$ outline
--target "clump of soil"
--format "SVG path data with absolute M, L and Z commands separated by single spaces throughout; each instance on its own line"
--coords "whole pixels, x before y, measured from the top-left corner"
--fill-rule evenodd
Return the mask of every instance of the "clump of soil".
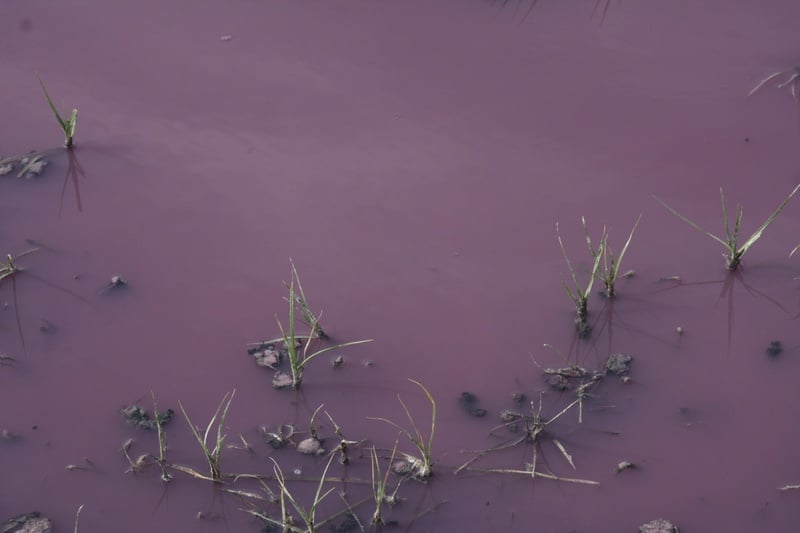
M 261 344 L 256 347 L 248 349 L 248 354 L 254 357 L 257 366 L 273 369 L 280 365 L 283 359 L 283 353 L 274 344 L 269 343 L 265 344 Z
M 658 519 L 639 526 L 639 533 L 679 533 L 679 529 L 670 522 L 664 519 Z
M 617 353 L 609 356 L 605 366 L 606 372 L 614 374 L 618 376 L 627 376 L 630 371 L 630 366 L 633 359 L 629 354 Z
M 783 352 L 783 347 L 781 341 L 778 340 L 770 342 L 770 343 L 766 350 L 766 354 L 772 357 L 776 357 Z
M 552 388 L 558 391 L 562 391 L 571 390 L 579 387 L 587 381 L 597 381 L 602 377 L 602 373 L 595 371 L 591 372 L 584 368 L 576 365 L 560 368 L 548 368 L 544 369 L 545 382 Z
M 122 408 L 120 412 L 127 423 L 142 429 L 152 430 L 156 429 L 159 421 L 162 426 L 168 424 L 172 419 L 174 415 L 173 409 L 168 409 L 164 412 L 159 414 L 159 418 L 158 422 L 143 408 L 137 405 L 131 405 Z
M 0 525 L 0 533 L 52 533 L 52 521 L 46 517 L 42 517 L 39 512 L 33 512 L 17 516 L 10 519 Z
M 487 414 L 487 410 L 478 406 L 479 401 L 476 395 L 470 392 L 462 392 L 458 401 L 460 406 L 470 415 L 474 417 L 483 417 Z
M 290 374 L 279 371 L 274 374 L 273 378 L 272 383 L 273 388 L 278 389 L 282 389 L 289 388 L 293 386 L 293 380 Z

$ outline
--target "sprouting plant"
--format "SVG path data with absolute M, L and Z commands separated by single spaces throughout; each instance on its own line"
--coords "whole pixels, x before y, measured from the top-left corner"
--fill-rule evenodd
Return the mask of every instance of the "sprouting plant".
M 768 83 L 783 76 L 783 80 L 776 83 L 776 88 L 781 89 L 788 86 L 790 88 L 790 92 L 795 101 L 798 102 L 798 84 L 800 84 L 800 67 L 796 67 L 790 69 L 776 72 L 768 76 L 762 80 L 749 92 L 747 96 L 751 96 Z
M 210 476 L 206 477 L 190 468 L 183 467 L 178 469 L 200 478 L 214 481 L 218 481 L 222 478 L 221 465 L 221 455 L 223 448 L 223 444 L 226 436 L 223 432 L 224 425 L 228 410 L 235 394 L 235 389 L 231 392 L 225 394 L 214 414 L 205 429 L 202 435 L 199 428 L 193 424 L 180 401 L 179 404 L 180 408 L 189 425 L 191 430 L 202 450 L 209 466 Z M 216 420 L 218 420 L 217 425 L 216 436 L 213 449 L 211 448 L 208 439 Z
M 289 298 L 290 303 L 294 301 L 302 315 L 304 321 L 311 330 L 311 334 L 323 339 L 327 339 L 328 335 L 322 327 L 319 321 L 320 317 L 315 315 L 311 310 L 300 281 L 294 262 L 290 258 L 292 280 L 297 289 L 294 293 L 294 299 Z
M 385 524 L 383 517 L 382 511 L 384 504 L 393 505 L 398 501 L 397 493 L 402 482 L 402 478 L 398 482 L 391 494 L 388 490 L 388 484 L 389 476 L 392 470 L 391 466 L 394 462 L 398 443 L 396 440 L 389 460 L 389 464 L 384 472 L 381 471 L 379 459 L 374 445 L 371 450 L 371 465 L 373 496 L 375 507 L 371 521 L 371 525 L 376 526 L 381 526 Z
M 16 264 L 17 260 L 23 257 L 39 250 L 39 248 L 34 248 L 19 254 L 15 257 L 10 254 L 6 254 L 6 257 L 4 261 L 0 262 L 0 281 L 13 276 L 17 273 L 22 271 L 24 269 Z
M 349 451 L 351 447 L 359 444 L 359 442 L 345 439 L 342 428 L 332 417 L 326 410 L 325 413 L 327 416 L 334 428 L 334 432 L 339 439 L 339 443 L 331 452 L 331 454 L 338 452 L 340 456 L 340 463 L 344 465 L 349 464 L 351 460 Z
M 588 298 L 591 292 L 595 279 L 597 278 L 605 248 L 605 230 L 596 249 L 594 248 L 586 226 L 585 220 L 582 216 L 582 222 L 584 229 L 586 242 L 592 259 L 592 266 L 587 284 L 584 290 L 579 283 L 575 271 L 568 256 L 559 232 L 559 226 L 557 222 L 556 227 L 556 232 L 558 241 L 572 278 L 574 289 L 571 288 L 566 282 L 562 282 L 565 291 L 576 307 L 576 325 L 581 333 L 588 333 L 588 327 L 587 323 L 588 313 Z
M 726 250 L 724 255 L 727 268 L 732 271 L 737 270 L 744 255 L 756 241 L 761 238 L 764 231 L 777 217 L 790 200 L 800 188 L 798 184 L 782 202 L 744 243 L 739 244 L 739 233 L 743 210 L 741 206 L 737 205 L 736 213 L 732 231 L 730 226 L 724 194 L 721 188 L 720 192 L 725 233 L 723 238 L 708 231 L 675 210 L 658 197 L 653 197 L 670 212 L 694 228 L 702 232 L 722 245 Z
M 413 477 L 420 480 L 426 480 L 433 475 L 433 468 L 432 446 L 434 438 L 436 419 L 436 402 L 427 388 L 416 380 L 408 379 L 413 383 L 421 388 L 431 405 L 431 426 L 429 436 L 425 439 L 418 427 L 406 404 L 398 394 L 398 399 L 403 408 L 411 426 L 410 430 L 386 418 L 376 417 L 371 419 L 385 422 L 395 427 L 404 434 L 417 450 L 419 457 L 403 452 L 404 464 L 400 465 L 395 464 L 394 468 L 396 472 L 406 471 Z
M 619 270 L 626 252 L 630 244 L 635 231 L 641 219 L 641 215 L 639 215 L 623 247 L 620 252 L 619 256 L 615 256 L 608 242 L 608 235 L 604 227 L 602 242 L 602 271 L 600 276 L 605 288 L 604 292 L 607 298 L 613 298 L 616 293 L 615 289 L 616 282 L 619 276 Z
M 156 398 L 153 392 L 151 390 L 151 394 L 153 401 L 153 411 L 157 432 L 159 448 L 159 456 L 155 459 L 162 471 L 161 480 L 165 483 L 172 481 L 172 476 L 167 470 L 166 456 L 165 458 L 167 445 L 166 438 L 166 434 L 163 427 L 163 419 L 161 414 L 158 409 Z
M 289 318 L 286 330 L 279 319 L 277 321 L 282 337 L 268 342 L 273 342 L 282 340 L 288 355 L 291 372 L 291 379 L 286 384 L 296 389 L 300 387 L 304 371 L 310 362 L 326 352 L 349 346 L 370 342 L 372 339 L 347 342 L 315 350 L 312 345 L 318 340 L 315 334 L 301 335 L 296 333 L 295 311 L 297 296 L 295 289 L 295 279 L 294 274 L 289 284 Z M 282 373 L 277 373 L 273 384 L 280 389 L 282 385 Z M 316 330 L 316 318 L 314 318 L 310 326 L 312 332 Z
M 65 120 L 58 111 L 47 90 L 41 78 L 37 75 L 40 85 L 44 93 L 48 103 L 63 132 L 65 137 L 64 146 L 70 150 L 73 146 L 73 140 L 75 133 L 78 109 L 73 109 L 69 119 Z

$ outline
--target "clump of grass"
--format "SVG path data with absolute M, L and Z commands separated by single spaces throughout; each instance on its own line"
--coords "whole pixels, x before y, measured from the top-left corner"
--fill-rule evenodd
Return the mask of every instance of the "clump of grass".
M 727 268 L 732 271 L 737 270 L 745 253 L 749 250 L 752 245 L 759 240 L 766 229 L 777 217 L 795 194 L 800 188 L 798 184 L 782 202 L 754 232 L 743 243 L 739 245 L 739 234 L 743 211 L 741 206 L 737 205 L 736 213 L 732 231 L 730 225 L 725 198 L 721 187 L 720 192 L 723 220 L 725 233 L 723 238 L 706 230 L 671 207 L 658 197 L 653 197 L 664 206 L 668 211 L 688 224 L 721 244 L 726 250 L 724 255 Z
M 39 250 L 39 248 L 34 248 L 21 253 L 16 256 L 12 256 L 12 254 L 6 254 L 6 258 L 0 264 L 0 281 L 9 278 L 22 271 L 24 269 L 17 265 L 16 261 L 23 257 L 35 252 Z
M 312 311 L 306 297 L 298 274 L 294 263 L 290 258 L 292 281 L 296 287 L 293 297 L 294 299 L 289 298 L 290 303 L 294 302 L 298 309 L 301 313 L 303 320 L 311 330 L 311 334 L 325 340 L 330 337 L 322 327 L 319 319 L 321 315 L 315 315 Z
M 210 476 L 205 476 L 190 468 L 186 467 L 176 468 L 202 479 L 209 479 L 215 482 L 221 480 L 222 476 L 221 463 L 221 455 L 223 448 L 223 444 L 226 437 L 223 431 L 225 421 L 230 405 L 235 394 L 235 389 L 231 392 L 225 394 L 214 414 L 205 429 L 202 435 L 199 428 L 193 424 L 180 401 L 179 404 L 180 408 L 189 425 L 192 432 L 203 452 L 209 467 Z M 210 448 L 209 437 L 217 419 L 216 437 L 213 443 L 214 447 Z M 161 443 L 161 433 L 159 433 L 159 438 Z
M 594 248 L 586 226 L 585 220 L 582 216 L 582 224 L 584 229 L 586 244 L 592 258 L 592 267 L 590 272 L 589 279 L 584 288 L 578 281 L 577 276 L 565 248 L 559 232 L 559 226 L 557 222 L 556 227 L 557 238 L 561 249 L 569 270 L 573 283 L 572 289 L 566 282 L 562 282 L 564 289 L 568 296 L 574 303 L 576 311 L 576 326 L 581 336 L 585 336 L 589 334 L 588 317 L 588 298 L 591 293 L 594 282 L 598 275 L 605 248 L 605 231 L 599 242 L 597 250 Z
M 290 379 L 285 382 L 294 389 L 300 388 L 305 369 L 314 359 L 327 352 L 345 347 L 371 342 L 371 339 L 347 342 L 319 349 L 314 349 L 314 343 L 318 338 L 316 333 L 318 321 L 316 317 L 311 316 L 311 333 L 306 335 L 298 334 L 296 326 L 296 310 L 298 298 L 305 302 L 305 297 L 294 289 L 296 279 L 294 273 L 288 286 L 289 290 L 289 314 L 287 328 L 285 329 L 281 321 L 277 320 L 279 329 L 281 333 L 281 338 L 266 342 L 268 343 L 282 340 L 288 356 L 291 373 Z M 273 383 L 276 388 L 282 388 L 281 373 L 277 373 Z
M 408 407 L 398 395 L 398 399 L 403 408 L 411 426 L 410 430 L 388 419 L 377 417 L 371 419 L 385 422 L 393 426 L 402 432 L 417 450 L 419 456 L 406 453 L 401 454 L 404 458 L 404 465 L 393 465 L 395 472 L 408 472 L 414 479 L 425 480 L 433 476 L 433 467 L 432 446 L 434 438 L 436 419 L 436 403 L 432 395 L 426 387 L 416 380 L 408 379 L 419 387 L 424 393 L 431 405 L 431 424 L 429 436 L 425 439 L 418 427 Z
M 171 474 L 167 471 L 166 454 L 167 443 L 166 440 L 166 434 L 163 427 L 163 417 L 159 411 L 154 393 L 151 392 L 153 403 L 153 409 L 157 432 L 159 448 L 159 456 L 155 460 L 161 470 L 161 479 L 165 484 L 173 480 Z M 221 423 L 221 425 L 224 421 L 224 414 Z M 169 410 L 170 414 L 173 411 Z M 217 466 L 219 462 L 217 459 Z
M 64 134 L 65 140 L 64 145 L 67 149 L 71 149 L 73 147 L 77 118 L 78 109 L 73 109 L 69 118 L 65 120 L 60 114 L 50 96 L 41 78 L 37 75 L 38 80 L 43 91 L 49 106 L 60 126 Z

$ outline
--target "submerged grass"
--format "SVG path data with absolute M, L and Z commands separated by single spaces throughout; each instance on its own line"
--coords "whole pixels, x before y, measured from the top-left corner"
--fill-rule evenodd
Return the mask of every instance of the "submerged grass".
M 64 146 L 69 149 L 73 147 L 77 118 L 78 109 L 73 109 L 69 118 L 65 119 L 61 116 L 49 94 L 41 78 L 37 73 L 37 78 L 43 91 L 49 106 L 60 126 L 64 134 L 65 139 Z
M 431 405 L 431 427 L 427 440 L 422 434 L 405 402 L 398 396 L 400 402 L 411 426 L 410 430 L 388 419 L 380 417 L 371 417 L 370 419 L 383 421 L 395 427 L 404 434 L 417 450 L 419 457 L 406 453 L 402 454 L 408 466 L 408 471 L 412 477 L 424 481 L 433 475 L 433 466 L 432 447 L 434 438 L 437 412 L 435 400 L 427 388 L 416 380 L 408 379 L 419 387 L 424 393 Z
M 800 188 L 799 183 L 782 202 L 768 217 L 743 243 L 739 244 L 739 234 L 743 211 L 741 205 L 737 206 L 733 227 L 731 231 L 725 198 L 722 188 L 720 193 L 725 236 L 718 236 L 706 230 L 671 207 L 658 197 L 653 197 L 664 206 L 669 212 L 722 245 L 726 250 L 724 255 L 727 268 L 733 271 L 737 270 L 745 253 L 760 239 L 766 229 L 777 217 Z
M 376 526 L 381 526 L 385 525 L 382 512 L 384 504 L 390 505 L 394 505 L 398 500 L 397 494 L 402 482 L 402 477 L 391 493 L 388 490 L 388 484 L 389 478 L 399 442 L 395 441 L 387 468 L 382 473 L 377 451 L 373 445 L 370 455 L 371 461 L 372 485 L 373 499 L 375 506 L 371 520 L 371 525 Z
M 236 391 L 235 390 L 225 394 L 211 419 L 205 429 L 202 435 L 199 428 L 193 424 L 180 401 L 179 404 L 180 408 L 189 425 L 194 436 L 201 448 L 208 464 L 210 473 L 208 477 L 204 476 L 190 468 L 186 467 L 176 468 L 202 479 L 209 479 L 213 481 L 218 481 L 222 479 L 221 462 L 221 454 L 226 436 L 223 432 L 225 420 L 231 403 Z M 208 439 L 214 425 L 217 420 L 216 437 L 214 441 L 214 447 L 211 449 Z

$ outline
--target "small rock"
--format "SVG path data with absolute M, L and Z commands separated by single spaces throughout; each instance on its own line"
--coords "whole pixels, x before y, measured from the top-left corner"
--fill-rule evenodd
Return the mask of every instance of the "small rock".
M 310 437 L 300 442 L 297 446 L 297 451 L 302 454 L 309 455 L 315 455 L 320 454 L 321 451 L 324 452 L 322 449 L 321 443 L 317 438 Z
M 639 526 L 639 533 L 679 533 L 679 529 L 670 522 L 664 519 L 658 519 Z
M 26 514 L 17 516 L 8 520 L 0 525 L 0 532 L 5 533 L 51 533 L 53 528 L 52 521 L 46 517 L 42 517 L 39 512 L 33 512 Z
M 332 362 L 332 366 L 335 367 L 339 367 L 343 365 L 344 361 L 343 357 L 339 354 Z
M 631 355 L 620 353 L 610 355 L 605 365 L 606 371 L 614 374 L 620 376 L 627 374 L 630 370 L 630 366 L 633 359 Z
M 248 353 L 254 357 L 257 366 L 265 367 L 273 369 L 277 366 L 279 366 L 282 361 L 282 355 L 275 345 L 271 344 L 263 344 L 256 348 L 249 349 Z
M 403 460 L 399 460 L 392 463 L 391 468 L 392 472 L 398 475 L 402 476 L 409 475 L 412 471 L 413 468 L 410 462 Z

